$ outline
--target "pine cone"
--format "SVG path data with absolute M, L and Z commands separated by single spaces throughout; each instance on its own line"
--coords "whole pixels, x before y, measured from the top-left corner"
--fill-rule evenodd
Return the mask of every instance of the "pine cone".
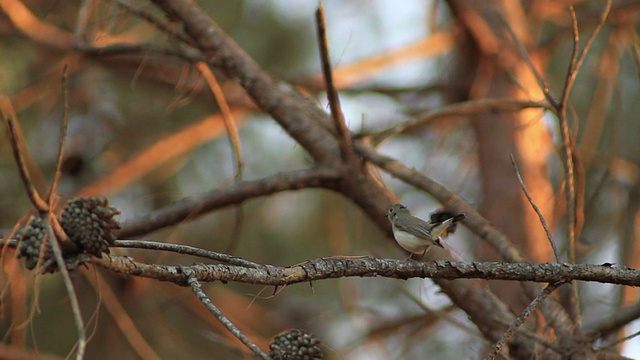
M 25 227 L 18 229 L 16 233 L 16 237 L 19 241 L 19 257 L 24 257 L 26 267 L 30 270 L 34 269 L 38 262 L 43 242 L 46 236 L 46 226 L 45 221 L 37 217 L 32 216 Z M 43 255 L 43 264 L 54 258 L 52 247 L 48 241 L 45 252 Z
M 63 211 L 60 223 L 70 240 L 90 254 L 101 257 L 102 253 L 109 253 L 109 246 L 114 244 L 117 237 L 116 233 L 120 228 L 119 224 L 113 217 L 120 213 L 117 209 L 110 207 L 107 199 L 99 197 L 91 197 L 89 198 L 78 198 L 70 200 L 65 207 Z
M 313 335 L 301 329 L 294 329 L 277 335 L 269 346 L 271 351 L 270 350 L 269 356 L 275 360 L 309 360 L 322 359 L 324 358 L 320 347 L 320 341 Z

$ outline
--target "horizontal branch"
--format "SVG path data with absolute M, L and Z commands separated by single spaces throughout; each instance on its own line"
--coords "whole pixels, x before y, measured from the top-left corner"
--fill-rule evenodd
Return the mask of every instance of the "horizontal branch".
M 182 244 L 176 244 L 144 240 L 117 240 L 115 243 L 115 247 L 165 251 L 205 258 L 233 265 L 247 267 L 260 267 L 261 265 L 243 259 L 239 257 L 216 252 L 209 250 Z
M 465 263 L 441 260 L 425 262 L 365 257 L 341 257 L 321 258 L 292 266 L 284 267 L 265 265 L 257 269 L 231 265 L 197 264 L 189 266 L 155 265 L 137 262 L 128 257 L 114 256 L 103 256 L 103 258 L 92 258 L 92 263 L 124 275 L 139 276 L 186 285 L 188 278 L 183 269 L 191 270 L 198 281 L 229 281 L 262 285 L 284 286 L 317 280 L 348 277 L 383 277 L 403 279 L 415 278 L 464 279 L 509 280 L 548 283 L 577 280 L 633 286 L 640 286 L 640 272 L 630 268 L 620 268 L 603 265 L 545 263 L 541 264 L 521 263 L 478 262 Z
M 330 169 L 319 168 L 307 170 L 277 174 L 265 179 L 244 182 L 232 185 L 223 189 L 218 189 L 200 197 L 192 199 L 186 199 L 165 207 L 124 224 L 119 236 L 124 239 L 142 235 L 166 227 L 171 226 L 207 213 L 215 209 L 231 205 L 236 205 L 246 200 L 257 197 L 269 195 L 279 192 L 307 188 L 330 187 L 331 182 L 339 180 L 339 172 Z

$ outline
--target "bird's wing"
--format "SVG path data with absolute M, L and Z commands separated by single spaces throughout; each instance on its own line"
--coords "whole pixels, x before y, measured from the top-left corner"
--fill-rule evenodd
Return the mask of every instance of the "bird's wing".
M 397 229 L 403 231 L 420 238 L 428 240 L 432 243 L 441 247 L 443 246 L 438 242 L 438 235 L 451 223 L 452 219 L 447 220 L 445 221 L 446 225 L 444 228 L 440 229 L 440 224 L 437 225 L 437 230 L 439 232 L 431 232 L 435 227 L 418 218 L 414 217 L 415 221 L 412 227 L 409 227 L 403 224 L 395 224 Z

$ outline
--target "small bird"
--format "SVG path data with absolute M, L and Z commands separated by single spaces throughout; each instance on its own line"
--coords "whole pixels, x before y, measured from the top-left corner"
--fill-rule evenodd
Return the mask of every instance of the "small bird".
M 388 211 L 387 216 L 392 225 L 394 237 L 400 246 L 411 253 L 424 255 L 433 245 L 444 247 L 440 241 L 440 237 L 454 232 L 458 222 L 466 217 L 464 214 L 453 215 L 449 212 L 441 210 L 431 214 L 429 223 L 412 215 L 404 204 L 394 204 Z

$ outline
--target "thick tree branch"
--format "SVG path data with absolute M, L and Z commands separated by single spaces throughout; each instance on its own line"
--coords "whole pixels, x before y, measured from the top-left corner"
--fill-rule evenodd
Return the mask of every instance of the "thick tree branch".
M 467 263 L 444 260 L 421 262 L 417 261 L 362 257 L 340 257 L 322 258 L 287 267 L 268 265 L 256 268 L 223 264 L 196 264 L 191 266 L 146 264 L 134 261 L 130 258 L 112 255 L 101 258 L 92 258 L 92 263 L 124 275 L 133 275 L 186 285 L 188 277 L 182 269 L 188 268 L 194 271 L 194 276 L 200 281 L 229 281 L 261 285 L 284 286 L 317 280 L 350 277 L 384 277 L 401 279 L 420 278 L 428 278 L 454 280 L 459 279 L 474 279 L 528 281 L 543 283 L 565 282 L 575 280 L 633 286 L 640 286 L 640 272 L 634 269 L 585 264 L 568 264 L 548 263 L 540 264 L 518 263 L 480 262 Z

